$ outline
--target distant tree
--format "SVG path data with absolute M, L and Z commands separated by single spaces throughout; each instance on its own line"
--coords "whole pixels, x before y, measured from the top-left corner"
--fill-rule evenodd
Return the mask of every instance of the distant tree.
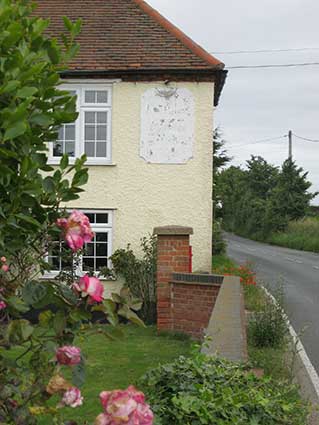
M 304 172 L 303 168 L 297 166 L 295 162 L 290 159 L 288 159 L 283 163 L 282 168 L 277 180 L 277 184 L 271 194 L 268 215 L 269 215 L 276 219 L 280 218 L 279 229 L 285 227 L 289 220 L 296 220 L 304 217 L 310 211 L 310 201 L 317 196 L 318 192 L 312 193 L 308 191 L 312 184 L 307 180 L 308 172 Z
M 268 163 L 265 159 L 260 156 L 254 156 L 252 155 L 250 160 L 247 161 L 248 174 L 247 183 L 247 190 L 251 191 L 254 197 L 261 199 L 267 199 L 276 185 L 277 183 L 279 172 L 278 168 Z
M 213 202 L 214 216 L 215 218 L 219 216 L 219 212 L 221 205 L 221 200 L 218 194 L 218 179 L 223 167 L 230 162 L 232 158 L 228 156 L 225 147 L 226 142 L 222 135 L 220 128 L 216 128 L 213 133 Z
M 239 167 L 233 166 L 223 170 L 218 177 L 217 194 L 218 199 L 220 199 L 221 205 L 220 215 L 223 219 L 224 225 L 227 230 L 235 232 L 238 228 L 239 224 L 239 216 L 241 212 L 242 204 L 246 194 L 246 171 L 245 171 Z

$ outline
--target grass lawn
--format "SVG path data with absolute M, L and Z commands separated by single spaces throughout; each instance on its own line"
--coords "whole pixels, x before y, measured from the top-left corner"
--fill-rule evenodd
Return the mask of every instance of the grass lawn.
M 98 395 L 102 390 L 123 389 L 129 385 L 135 383 L 148 369 L 173 360 L 180 355 L 187 355 L 190 351 L 191 345 L 191 341 L 187 338 L 167 334 L 158 336 L 155 327 L 142 328 L 131 325 L 123 326 L 125 337 L 115 341 L 110 341 L 103 336 L 99 335 L 90 336 L 82 341 L 77 341 L 83 352 L 86 358 L 86 382 L 81 390 L 85 400 L 83 406 L 76 409 L 64 408 L 66 419 L 74 419 L 81 425 L 87 423 L 92 424 L 96 416 L 101 412 L 101 408 Z

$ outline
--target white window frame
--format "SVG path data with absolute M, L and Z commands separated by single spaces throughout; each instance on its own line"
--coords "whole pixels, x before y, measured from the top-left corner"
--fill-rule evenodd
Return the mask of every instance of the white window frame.
M 77 209 L 75 210 L 80 211 L 86 214 L 108 214 L 108 223 L 91 223 L 92 232 L 97 233 L 102 232 L 108 234 L 108 238 L 107 245 L 108 249 L 107 262 L 107 267 L 110 268 L 112 267 L 110 258 L 113 253 L 113 210 L 88 209 Z M 42 276 L 47 279 L 52 279 L 59 275 L 63 270 L 58 271 L 53 269 L 53 271 L 49 271 Z M 80 259 L 79 266 L 76 270 L 76 275 L 80 277 L 86 274 L 88 272 L 83 271 L 82 264 L 82 259 Z M 48 253 L 45 257 L 45 260 L 48 261 Z M 95 272 L 96 276 L 100 272 Z M 105 278 L 102 278 L 103 281 Z
M 84 116 L 86 111 L 107 112 L 107 142 L 106 157 L 88 157 L 85 165 L 112 165 L 112 88 L 112 84 L 99 83 L 95 82 L 91 84 L 85 83 L 67 83 L 59 85 L 59 89 L 69 91 L 75 91 L 77 96 L 76 108 L 79 114 L 78 118 L 75 122 L 75 157 L 68 156 L 70 164 L 74 163 L 76 158 L 81 157 L 85 152 L 84 128 L 85 130 Z M 108 100 L 107 103 L 85 103 L 85 90 L 96 91 L 107 91 Z M 54 165 L 58 165 L 62 157 L 54 157 L 53 152 L 54 142 L 49 142 L 49 164 Z

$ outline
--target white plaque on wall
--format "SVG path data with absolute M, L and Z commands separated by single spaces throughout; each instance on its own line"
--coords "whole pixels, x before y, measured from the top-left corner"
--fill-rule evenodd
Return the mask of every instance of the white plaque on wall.
M 182 88 L 161 88 L 148 89 L 142 96 L 141 115 L 141 132 L 140 155 L 144 160 L 151 163 L 170 164 L 180 164 L 185 163 L 193 157 L 194 131 L 195 115 L 193 94 L 188 89 Z

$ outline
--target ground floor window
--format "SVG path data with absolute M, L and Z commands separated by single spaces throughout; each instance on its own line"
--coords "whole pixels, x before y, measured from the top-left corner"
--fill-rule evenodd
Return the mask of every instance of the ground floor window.
M 113 222 L 112 211 L 104 210 L 80 210 L 89 218 L 94 235 L 94 237 L 90 243 L 85 244 L 84 250 L 78 264 L 74 265 L 71 259 L 68 259 L 65 254 L 70 253 L 70 251 L 62 241 L 56 241 L 47 256 L 47 260 L 51 267 L 50 275 L 55 275 L 63 271 L 69 270 L 74 267 L 79 275 L 83 275 L 87 272 L 94 272 L 98 273 L 103 267 L 110 267 L 110 258 L 112 254 L 112 226 Z

